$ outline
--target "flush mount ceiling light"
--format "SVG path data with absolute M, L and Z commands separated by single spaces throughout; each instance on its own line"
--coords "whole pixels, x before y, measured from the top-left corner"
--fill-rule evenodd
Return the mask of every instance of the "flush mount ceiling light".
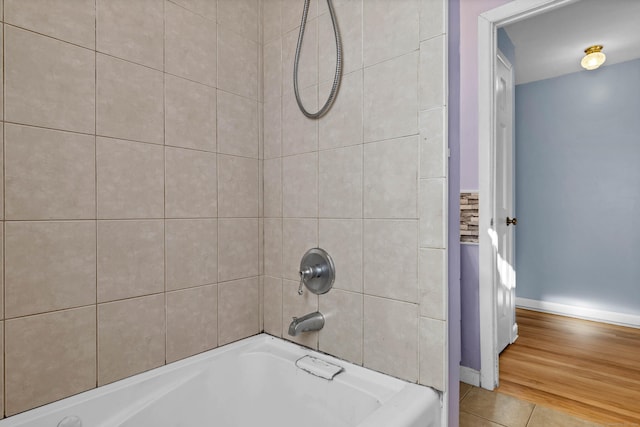
M 598 68 L 605 62 L 606 58 L 605 54 L 602 52 L 603 46 L 601 45 L 593 45 L 584 50 L 585 54 L 581 61 L 581 66 L 587 70 L 594 70 Z

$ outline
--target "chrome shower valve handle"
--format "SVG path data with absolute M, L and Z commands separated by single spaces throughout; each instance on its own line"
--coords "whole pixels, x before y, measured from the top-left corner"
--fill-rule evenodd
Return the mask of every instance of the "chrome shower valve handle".
M 301 270 L 299 273 L 300 277 L 300 281 L 298 291 L 297 290 L 298 295 L 303 295 L 303 288 L 305 277 L 305 275 L 303 271 Z
M 305 253 L 301 261 L 299 270 L 300 280 L 298 291 L 299 296 L 303 294 L 303 284 L 313 293 L 318 295 L 326 293 L 332 288 L 335 278 L 335 267 L 333 261 L 327 252 L 319 248 L 313 248 Z

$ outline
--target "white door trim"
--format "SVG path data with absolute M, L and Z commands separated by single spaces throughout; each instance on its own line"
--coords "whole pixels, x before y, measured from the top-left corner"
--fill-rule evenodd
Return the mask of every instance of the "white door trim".
M 478 19 L 478 43 L 479 137 L 479 268 L 480 339 L 481 360 L 480 383 L 483 388 L 493 390 L 499 383 L 498 355 L 496 350 L 497 334 L 496 307 L 496 292 L 494 286 L 494 255 L 489 234 L 493 216 L 494 196 L 492 188 L 492 174 L 495 164 L 495 132 L 494 103 L 495 61 L 497 53 L 497 28 L 512 23 L 528 18 L 577 1 L 578 0 L 516 0 L 481 14 Z

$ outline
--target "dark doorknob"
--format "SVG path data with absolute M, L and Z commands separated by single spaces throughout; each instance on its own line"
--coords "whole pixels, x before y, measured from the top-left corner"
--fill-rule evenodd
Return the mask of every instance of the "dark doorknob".
M 506 220 L 506 224 L 507 226 L 511 225 L 516 226 L 517 224 L 517 218 L 511 218 L 507 217 Z

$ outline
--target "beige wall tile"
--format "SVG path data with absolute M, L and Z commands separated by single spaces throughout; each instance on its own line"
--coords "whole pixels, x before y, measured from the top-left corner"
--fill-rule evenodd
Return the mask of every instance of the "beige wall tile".
M 5 411 L 4 403 L 5 399 L 5 381 L 4 368 L 0 373 L 0 412 L 4 417 Z M 0 363 L 5 367 L 4 352 L 4 341 L 5 343 L 4 335 L 5 323 L 3 320 L 0 324 Z
M 263 50 L 263 68 L 264 90 L 264 100 L 274 100 L 282 96 L 282 38 L 278 38 L 264 45 Z M 265 9 L 273 9 L 273 7 L 266 6 Z
M 419 109 L 424 110 L 445 105 L 447 88 L 446 79 L 446 50 L 446 37 L 443 35 L 438 37 L 424 41 L 420 45 L 419 72 Z
M 164 365 L 165 361 L 165 294 L 160 294 L 98 305 L 98 386 L 102 385 Z
M 165 147 L 165 213 L 167 217 L 178 218 L 217 217 L 217 196 L 216 155 L 212 153 Z
M 263 183 L 264 187 L 264 217 L 282 217 L 282 161 L 279 157 L 275 159 L 267 160 L 264 161 Z
M 164 280 L 164 220 L 151 220 L 147 221 L 98 221 L 98 241 L 97 288 L 98 302 L 105 302 L 161 292 L 165 291 Z
M 309 153 L 282 158 L 283 206 L 283 213 L 284 217 L 318 217 L 318 153 Z
M 300 53 L 300 57 L 298 69 L 298 85 L 301 90 L 318 84 L 318 40 L 317 36 L 318 20 L 309 17 L 307 23 Z M 283 94 L 294 93 L 293 80 L 294 62 L 299 30 L 295 29 L 283 35 L 282 42 L 282 88 Z M 299 3 L 301 8 L 303 3 Z
M 363 210 L 363 150 L 362 145 L 319 152 L 319 216 L 330 218 L 361 218 Z
M 218 222 L 219 226 L 218 235 L 218 278 L 219 282 L 256 276 L 259 275 L 258 223 L 258 219 L 220 219 Z
M 6 215 L 7 219 L 92 219 L 96 218 L 95 179 L 95 137 L 91 136 L 8 124 L 6 128 L 5 157 Z
M 265 274 L 264 269 L 264 254 L 265 242 L 264 244 L 265 236 L 264 238 L 265 233 L 264 218 L 261 216 L 258 220 L 258 267 L 259 275 L 262 276 Z M 261 294 L 262 295 L 262 280 L 261 278 Z M 261 296 L 261 303 L 263 300 Z M 263 319 L 261 316 L 261 323 Z
M 257 0 L 218 0 L 218 21 L 221 26 L 229 28 L 244 37 L 255 42 L 259 41 L 258 29 L 259 27 L 259 15 L 258 10 L 259 6 Z
M 4 119 L 4 98 L 5 100 L 4 91 L 4 82 L 0 87 L 0 100 L 3 102 L 0 102 L 0 114 Z M 4 58 L 4 30 L 0 36 L 0 52 L 3 56 Z M 3 82 L 5 81 L 4 70 L 4 66 L 0 68 L 0 78 Z
M 300 26 L 304 3 L 296 0 L 281 0 L 282 32 L 286 32 Z M 308 19 L 310 20 L 318 15 L 318 0 L 310 0 L 310 4 L 308 12 Z
M 133 140 L 163 144 L 164 139 L 163 80 L 163 73 L 155 70 L 98 53 L 97 58 L 97 135 Z
M 281 0 L 269 0 L 268 3 L 263 2 L 263 8 L 262 12 L 263 20 L 263 40 L 265 44 L 281 36 L 282 32 L 281 7 Z
M 5 81 L 4 88 L 5 120 L 15 122 L 59 129 L 90 133 L 95 132 L 95 86 L 95 52 L 10 26 L 5 26 L 5 51 L 4 61 Z
M 325 325 L 319 334 L 319 350 L 336 356 L 357 364 L 362 364 L 363 324 L 363 295 L 359 293 L 353 293 L 335 289 L 326 294 L 319 296 L 319 303 L 320 311 L 325 317 Z
M 446 322 L 422 317 L 420 321 L 420 384 L 436 388 L 438 390 L 445 391 L 447 374 L 446 371 Z
M 49 36 L 92 49 L 95 49 L 95 0 L 76 0 L 72 2 L 56 1 L 22 0 L 4 0 L 4 7 L 5 11 L 4 16 L 5 22 Z
M 310 249 L 318 246 L 318 219 L 293 219 L 285 218 L 283 221 L 283 277 L 290 280 L 299 281 L 299 270 L 300 262 L 304 254 Z
M 336 270 L 336 279 L 334 285 L 335 288 L 356 292 L 363 292 L 363 223 L 362 219 L 346 220 L 331 219 L 331 220 L 320 219 L 319 224 L 319 246 L 327 251 L 333 259 Z
M 216 285 L 210 285 L 166 293 L 167 338 L 166 351 L 166 358 L 168 363 L 217 347 L 217 324 L 218 290 Z
M 264 220 L 264 274 L 276 277 L 282 277 L 283 267 L 283 220 L 279 218 L 274 219 L 266 218 Z
M 318 121 L 306 118 L 300 110 L 292 91 L 286 92 L 282 100 L 282 155 L 290 155 L 317 151 L 318 147 Z M 317 111 L 317 86 L 312 86 L 305 89 L 300 89 L 300 97 L 307 111 L 314 113 Z
M 222 155 L 218 155 L 218 213 L 219 217 L 259 217 L 259 175 L 258 160 L 241 157 Z
M 254 41 L 245 38 L 228 29 L 222 25 L 218 32 L 218 56 L 219 60 L 218 69 L 218 88 L 236 94 L 256 100 L 258 99 L 258 63 L 259 45 Z
M 341 35 L 343 55 L 343 73 L 347 74 L 362 68 L 363 64 L 362 45 L 363 30 L 362 21 L 363 1 L 339 0 L 333 2 L 335 11 L 338 18 Z M 335 61 L 336 57 L 335 46 L 335 40 L 330 15 L 326 6 L 326 0 L 319 0 L 320 10 L 324 10 L 318 20 L 319 56 L 318 64 L 319 70 L 319 82 L 333 80 L 335 73 Z
M 379 371 L 413 382 L 418 380 L 418 310 L 417 305 L 364 295 L 364 334 L 363 359 L 365 367 Z
M 0 265 L 0 318 L 3 319 L 5 318 L 5 282 L 4 265 L 3 261 Z M 4 251 L 5 241 L 4 222 L 0 226 L 0 259 L 4 260 Z M 0 392 L 2 389 L 2 385 L 4 381 L 0 379 Z M 2 413 L 1 410 L 1 404 L 0 407 L 0 413 Z M 1 395 L 0 400 L 2 400 Z
M 447 192 L 446 187 L 446 179 L 426 179 L 420 180 L 420 193 L 419 197 L 420 203 L 420 247 L 439 248 L 446 248 L 446 221 L 444 208 L 446 205 Z
M 217 27 L 215 22 L 189 11 L 169 2 L 165 2 L 165 72 L 215 87 L 217 80 Z
M 218 284 L 219 324 L 219 344 L 222 345 L 256 334 L 260 332 L 259 307 L 259 279 L 256 277 Z
M 442 249 L 420 249 L 419 254 L 419 290 L 420 314 L 434 319 L 446 320 L 446 306 L 447 284 L 446 280 L 447 262 L 447 257 L 446 250 Z
M 364 148 L 364 218 L 417 218 L 418 153 L 418 136 L 412 136 L 399 139 L 366 144 Z
M 364 69 L 364 142 L 376 141 L 416 134 L 418 129 L 417 113 L 418 101 L 418 77 L 416 73 L 418 61 L 418 52 L 414 52 Z
M 282 279 L 266 276 L 264 278 L 264 331 L 269 334 L 281 337 L 282 333 Z
M 318 124 L 317 120 L 308 119 L 302 113 L 292 92 L 288 92 L 282 100 L 282 154 L 286 156 L 293 154 L 307 153 L 318 149 Z M 303 104 L 308 111 L 314 113 L 317 111 L 317 87 L 313 86 L 308 88 L 300 90 L 300 96 Z
M 6 378 L 5 390 L 6 404 L 6 414 L 11 415 L 85 391 L 95 387 L 96 381 L 96 308 L 92 306 L 82 308 L 10 320 L 5 322 L 5 356 Z
M 177 4 L 189 10 L 205 17 L 212 20 L 216 21 L 217 11 L 217 2 L 212 0 L 171 0 L 172 2 Z
M 217 283 L 217 221 L 212 219 L 166 220 L 165 224 L 166 258 L 166 290 L 172 290 Z
M 97 14 L 97 41 L 97 50 L 114 56 L 161 70 L 163 69 L 164 13 L 164 0 L 137 0 L 133 2 L 129 0 L 96 0 Z
M 357 71 L 343 77 L 338 96 L 329 112 L 318 122 L 319 130 L 319 149 L 335 148 L 359 144 L 363 142 L 363 75 L 362 71 Z M 324 103 L 328 98 L 332 83 L 333 82 L 321 84 L 319 89 L 320 97 L 320 103 Z
M 417 261 L 418 257 L 417 220 L 364 220 L 364 290 L 366 294 L 412 302 L 418 302 L 418 280 Z
M 365 0 L 363 14 L 363 47 L 364 65 L 368 66 L 385 60 L 399 56 L 418 49 L 419 37 L 419 0 L 404 0 L 400 2 L 390 2 L 386 0 Z
M 264 158 L 269 159 L 281 156 L 282 144 L 282 98 L 279 97 L 272 100 L 265 100 L 263 107 L 264 135 Z
M 446 33 L 446 24 L 448 8 L 448 4 L 446 0 L 420 0 L 420 40 L 424 40 Z
M 165 79 L 165 144 L 169 145 L 216 152 L 216 89 L 166 74 Z
M 96 226 L 95 221 L 70 222 L 7 222 L 5 240 L 5 301 L 7 318 L 21 316 L 74 307 L 95 303 L 96 293 Z
M 318 349 L 318 331 L 302 333 L 295 337 L 289 335 L 288 330 L 293 317 L 300 317 L 319 310 L 318 296 L 305 289 L 303 295 L 298 294 L 299 281 L 295 281 L 283 280 L 283 301 L 282 324 L 282 338 L 289 340 L 314 349 Z
M 164 204 L 163 148 L 160 146 L 98 137 L 96 143 L 97 177 L 97 206 L 98 218 L 107 219 L 118 218 L 122 219 L 133 218 L 163 218 Z
M 218 114 L 218 152 L 226 154 L 248 157 L 253 158 L 258 158 L 259 150 L 259 126 L 258 103 L 252 100 L 222 91 L 218 91 L 218 104 L 217 108 Z
M 5 220 L 5 204 L 4 200 L 6 196 L 5 197 L 5 192 L 4 188 L 6 184 L 5 183 L 5 179 L 4 177 L 5 173 L 0 174 L 0 219 Z M 0 154 L 0 165 L 5 169 L 4 154 L 4 123 L 0 123 L 0 147 L 2 147 L 2 151 Z
M 441 107 L 434 109 L 420 112 L 419 118 L 420 130 L 420 177 L 424 178 L 445 177 L 447 164 L 447 144 L 445 136 L 446 120 L 445 109 Z

